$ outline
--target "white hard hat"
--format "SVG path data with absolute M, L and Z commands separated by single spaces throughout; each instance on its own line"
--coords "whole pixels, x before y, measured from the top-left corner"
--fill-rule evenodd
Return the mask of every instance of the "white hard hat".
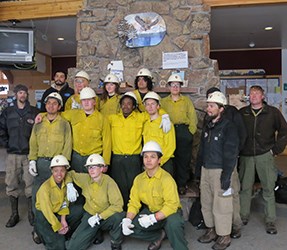
M 121 100 L 125 98 L 127 96 L 131 97 L 132 98 L 136 101 L 136 104 L 138 104 L 136 96 L 132 91 L 129 91 L 125 93 L 121 98 Z
M 180 75 L 178 74 L 172 74 L 168 79 L 168 83 L 174 82 L 178 82 L 182 84 L 183 84 L 183 81 Z
M 143 153 L 148 152 L 157 152 L 161 154 L 162 154 L 162 150 L 160 146 L 157 142 L 153 141 L 150 141 L 145 144 L 144 145 L 142 150 L 141 155 L 143 155 Z
M 80 71 L 75 75 L 75 79 L 77 77 L 81 77 L 86 79 L 86 80 L 90 81 L 90 77 L 89 77 L 88 73 L 87 73 L 84 71 Z
M 139 70 L 137 74 L 137 76 L 146 76 L 152 78 L 152 74 L 151 73 L 148 69 L 144 68 L 143 68 Z
M 49 98 L 53 98 L 57 100 L 58 100 L 59 104 L 60 102 L 61 107 L 63 106 L 63 102 L 62 98 L 59 93 L 55 92 L 50 93 L 47 97 L 46 97 L 44 101 L 45 103 L 47 102 Z
M 88 87 L 85 87 L 81 90 L 80 95 L 80 100 L 87 99 L 91 99 L 95 97 L 96 97 L 96 93 L 95 92 L 92 88 Z
M 105 165 L 105 164 L 104 160 L 102 156 L 98 154 L 94 154 L 90 155 L 87 159 L 85 166 L 87 167 L 88 166 L 101 165 Z
M 111 73 L 109 74 L 105 77 L 104 83 L 115 83 L 119 84 L 119 80 L 117 76 Z
M 154 91 L 150 91 L 144 96 L 143 101 L 144 103 L 145 101 L 145 100 L 149 99 L 153 99 L 158 101 L 159 102 L 160 102 L 160 98 L 161 99 L 159 95 L 155 92 Z
M 61 155 L 58 155 L 54 156 L 50 164 L 50 168 L 56 167 L 59 166 L 65 166 L 67 170 L 68 168 L 69 170 L 70 166 L 69 163 L 65 156 Z
M 216 91 L 210 94 L 209 95 L 207 99 L 207 102 L 212 102 L 217 103 L 223 105 L 227 105 L 227 100 L 225 96 L 222 92 Z

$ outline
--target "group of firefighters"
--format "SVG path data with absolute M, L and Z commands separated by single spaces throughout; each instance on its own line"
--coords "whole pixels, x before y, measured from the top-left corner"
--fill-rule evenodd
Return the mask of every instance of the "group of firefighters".
M 102 231 L 109 231 L 111 239 L 111 249 L 121 249 L 124 235 L 150 241 L 149 250 L 160 249 L 163 239 L 167 237 L 173 249 L 180 250 L 189 249 L 185 235 L 179 195 L 186 195 L 188 182 L 191 176 L 190 166 L 193 138 L 197 128 L 197 115 L 190 98 L 181 94 L 183 80 L 179 74 L 172 74 L 168 80 L 170 95 L 162 99 L 153 89 L 152 73 L 145 68 L 139 70 L 134 82 L 135 90 L 120 95 L 120 82 L 116 75 L 109 74 L 105 77 L 102 96 L 98 97 L 93 89 L 89 87 L 90 77 L 85 71 L 77 72 L 74 81 L 74 90 L 70 88 L 66 82 L 66 74 L 60 70 L 55 73 L 53 85 L 44 93 L 41 104 L 41 113 L 28 103 L 28 88 L 23 85 L 17 85 L 14 90 L 15 98 L 13 104 L 4 110 L 0 118 L 1 144 L 7 148 L 8 155 L 6 163 L 6 192 L 10 200 L 12 213 L 5 227 L 13 227 L 19 222 L 18 199 L 21 192 L 19 184 L 22 179 L 25 184 L 25 195 L 28 200 L 28 220 L 34 228 L 32 233 L 35 243 L 44 243 L 46 249 L 86 249 L 93 243 L 98 244 L 103 241 Z M 287 125 L 280 111 L 264 103 L 264 91 L 259 85 L 250 88 L 250 105 L 240 111 L 227 104 L 226 97 L 216 87 L 207 91 L 207 113 L 204 122 L 195 175 L 200 181 L 202 211 L 207 230 L 197 241 L 204 243 L 214 242 L 213 249 L 225 249 L 231 244 L 231 238 L 240 238 L 241 223 L 247 224 L 250 211 L 251 192 L 256 169 L 263 186 L 263 196 L 266 202 L 266 232 L 273 234 L 277 233 L 275 225 L 275 202 L 271 198 L 276 175 L 272 154 L 276 155 L 284 150 L 286 145 Z M 255 120 L 267 114 L 271 117 L 264 129 Z M 237 161 L 240 154 L 240 178 L 237 171 Z M 253 147 L 252 140 L 258 144 L 254 155 L 251 151 Z M 240 179 L 243 196 L 239 203 Z M 240 202 L 246 205 L 243 210 L 240 206 Z M 265 166 L 258 166 L 258 162 Z

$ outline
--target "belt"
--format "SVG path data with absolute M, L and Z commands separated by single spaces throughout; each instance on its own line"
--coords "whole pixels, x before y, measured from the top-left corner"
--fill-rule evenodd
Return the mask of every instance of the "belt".
M 179 127 L 183 126 L 188 127 L 188 125 L 186 124 L 174 124 L 175 127 Z
M 38 157 L 38 159 L 42 159 L 46 161 L 50 161 L 54 158 L 52 157 Z

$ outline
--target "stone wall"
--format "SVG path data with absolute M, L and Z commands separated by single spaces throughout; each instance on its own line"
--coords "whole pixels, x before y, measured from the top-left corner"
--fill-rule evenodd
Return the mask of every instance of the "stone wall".
M 211 86 L 218 85 L 219 79 L 217 61 L 209 59 L 210 47 L 209 43 L 210 21 L 210 7 L 203 4 L 201 0 L 161 0 L 155 1 L 143 0 L 139 1 L 131 0 L 84 0 L 83 9 L 78 13 L 77 30 L 77 69 L 69 69 L 69 75 L 73 76 L 77 70 L 83 69 L 89 73 L 92 79 L 91 86 L 97 88 L 100 77 L 102 80 L 108 72 L 107 67 L 111 60 L 122 60 L 124 64 L 124 77 L 125 81 L 132 85 L 136 74 L 140 68 L 145 67 L 150 69 L 153 73 L 156 91 L 161 92 L 166 92 L 166 88 L 159 88 L 158 83 L 162 80 L 167 80 L 171 71 L 162 69 L 162 52 L 169 52 L 188 51 L 189 69 L 184 69 L 185 77 L 188 81 L 188 87 L 182 89 L 184 93 L 189 93 L 196 107 L 201 109 L 204 105 L 202 101 L 205 100 L 205 91 Z M 155 12 L 162 16 L 165 21 L 167 27 L 167 31 L 163 40 L 159 45 L 151 47 L 133 48 L 127 48 L 120 40 L 118 36 L 117 27 L 120 22 L 126 15 L 143 12 Z

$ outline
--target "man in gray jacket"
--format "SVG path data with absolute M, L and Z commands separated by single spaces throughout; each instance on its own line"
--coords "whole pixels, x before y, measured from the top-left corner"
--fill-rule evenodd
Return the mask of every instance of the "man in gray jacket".
M 28 171 L 29 165 L 28 157 L 29 149 L 29 140 L 34 122 L 34 118 L 38 113 L 38 109 L 29 105 L 28 99 L 28 88 L 25 86 L 20 84 L 14 87 L 14 91 L 16 99 L 12 104 L 4 110 L 0 117 L 0 144 L 7 148 L 6 173 L 5 179 L 6 187 L 6 192 L 10 200 L 12 212 L 11 216 L 6 225 L 6 227 L 14 227 L 19 222 L 18 203 L 18 198 L 21 192 L 20 185 L 21 180 L 23 180 L 25 184 L 25 195 L 28 200 L 28 218 L 31 225 L 34 223 L 34 218 L 32 210 L 31 194 L 32 190 L 33 176 L 30 175 Z

